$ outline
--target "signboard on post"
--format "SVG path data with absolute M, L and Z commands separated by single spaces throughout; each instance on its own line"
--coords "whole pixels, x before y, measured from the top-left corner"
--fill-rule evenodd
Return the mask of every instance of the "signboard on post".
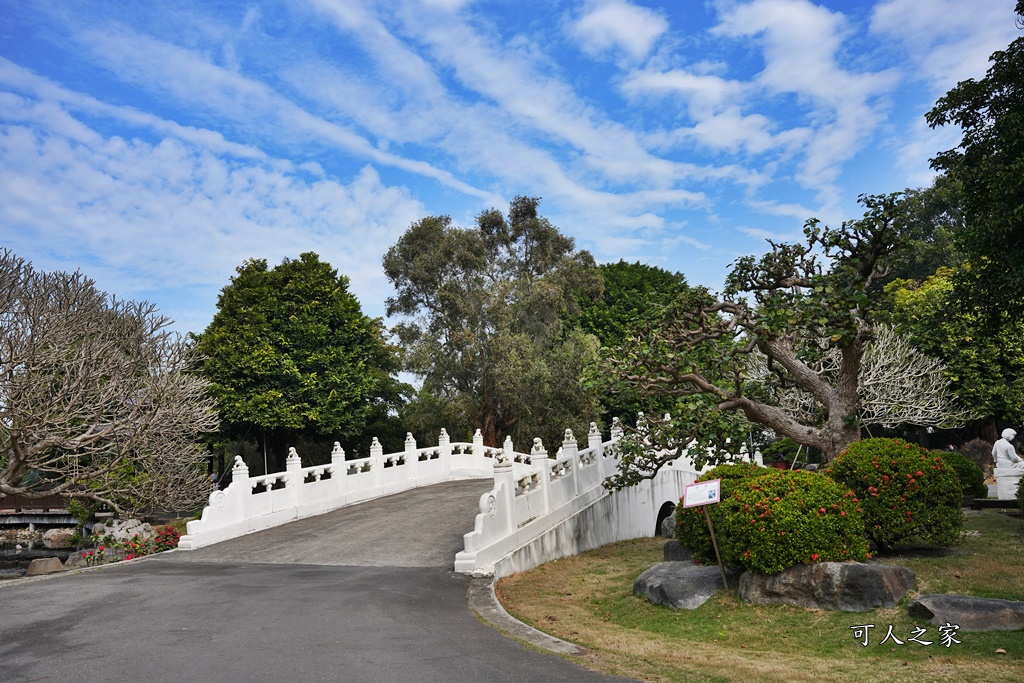
M 716 479 L 708 481 L 692 484 L 685 487 L 684 492 L 684 508 L 706 505 L 720 502 L 720 489 L 721 479 Z
M 687 485 L 684 490 L 683 507 L 687 508 L 720 503 L 720 489 L 721 479 L 717 479 Z M 727 578 L 717 545 L 714 529 L 707 507 L 703 509 L 723 581 L 724 588 L 728 590 Z

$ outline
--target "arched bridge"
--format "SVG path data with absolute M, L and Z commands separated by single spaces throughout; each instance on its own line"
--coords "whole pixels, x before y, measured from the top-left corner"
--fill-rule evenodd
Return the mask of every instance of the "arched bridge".
M 517 452 L 509 438 L 501 449 L 484 447 L 479 431 L 472 442 L 452 442 L 443 429 L 436 447 L 420 448 L 409 434 L 402 452 L 386 454 L 375 438 L 367 458 L 348 460 L 336 443 L 330 464 L 302 467 L 299 455 L 292 449 L 283 472 L 251 477 L 241 458 L 236 458 L 230 487 L 212 494 L 200 520 L 190 522 L 178 548 L 197 549 L 258 531 L 339 510 L 347 510 L 289 527 L 290 537 L 297 538 L 301 563 L 377 566 L 382 553 L 390 566 L 447 566 L 466 574 L 503 576 L 619 540 L 654 534 L 666 503 L 674 503 L 699 474 L 686 458 L 664 469 L 652 480 L 612 495 L 601 484 L 619 465 L 615 446 L 622 433 L 616 426 L 606 441 L 593 423 L 583 450 L 569 429 L 559 451 L 551 457 L 537 441 L 530 453 Z M 353 535 L 345 528 L 353 516 L 375 515 L 375 532 Z M 399 501 L 383 497 L 414 489 L 422 490 Z M 225 542 L 216 553 L 230 552 L 231 544 Z M 439 565 L 431 553 L 450 558 Z M 378 499 L 372 506 L 352 505 Z M 280 557 L 268 549 L 267 557 Z M 247 553 L 255 539 L 248 539 Z

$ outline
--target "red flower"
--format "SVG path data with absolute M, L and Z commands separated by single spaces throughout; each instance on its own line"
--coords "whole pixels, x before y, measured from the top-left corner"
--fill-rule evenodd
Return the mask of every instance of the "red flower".
M 819 512 L 823 514 L 826 513 L 826 509 L 825 508 L 821 508 L 820 507 Z
M 811 556 L 811 560 L 813 561 L 817 561 L 819 556 L 815 553 L 812 553 Z
M 917 471 L 916 473 L 917 477 L 922 477 L 924 476 L 922 471 Z
M 846 515 L 846 511 L 841 511 L 841 516 L 845 517 Z

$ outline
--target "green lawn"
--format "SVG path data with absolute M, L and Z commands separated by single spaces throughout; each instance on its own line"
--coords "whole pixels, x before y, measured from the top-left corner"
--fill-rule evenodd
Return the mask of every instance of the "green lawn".
M 1024 680 L 1024 632 L 956 633 L 957 643 L 943 646 L 937 627 L 910 619 L 906 608 L 918 593 L 947 593 L 1024 600 L 1024 523 L 1019 514 L 988 510 L 968 515 L 963 545 L 942 551 L 910 552 L 879 557 L 879 561 L 907 566 L 917 574 L 917 587 L 898 607 L 862 613 L 831 612 L 776 606 L 752 606 L 739 602 L 735 589 L 718 594 L 697 610 L 671 610 L 632 595 L 632 583 L 641 572 L 662 559 L 663 539 L 642 539 L 614 544 L 499 581 L 497 595 L 508 612 L 548 633 L 584 646 L 590 652 L 578 662 L 591 668 L 651 681 L 921 681 L 965 681 L 1018 683 Z M 870 624 L 868 647 L 863 646 L 851 627 Z M 907 641 L 916 626 L 927 630 L 919 639 L 934 642 L 928 646 Z M 889 628 L 904 644 L 879 644 Z

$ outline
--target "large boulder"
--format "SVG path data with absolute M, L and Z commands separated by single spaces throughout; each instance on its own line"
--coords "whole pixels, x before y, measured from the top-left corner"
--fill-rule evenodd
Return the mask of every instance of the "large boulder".
M 678 541 L 673 540 L 665 542 L 663 550 L 664 554 L 664 561 L 669 562 L 680 562 L 685 561 L 690 562 L 693 558 L 691 549 L 681 544 Z
M 77 535 L 76 529 L 72 528 L 57 528 L 50 529 L 43 533 L 42 540 L 45 547 L 51 549 L 64 549 L 72 547 L 71 539 Z
M 927 594 L 918 597 L 909 607 L 910 615 L 928 620 L 931 624 L 939 626 L 947 623 L 957 625 L 965 632 L 1024 630 L 1024 602 L 953 595 Z
M 823 562 L 796 565 L 774 575 L 763 575 L 747 571 L 740 577 L 739 596 L 742 601 L 754 604 L 783 604 L 812 609 L 860 612 L 883 607 L 893 607 L 915 585 L 916 577 L 912 571 L 900 566 L 853 562 Z
M 695 609 L 704 603 L 715 593 L 723 589 L 721 572 L 717 566 L 701 566 L 680 562 L 663 562 L 655 565 L 641 574 L 634 583 L 633 593 L 646 597 L 654 603 L 677 609 Z M 734 573 L 729 572 L 731 581 L 735 579 Z
M 64 566 L 60 559 L 55 557 L 41 558 L 32 560 L 29 564 L 26 571 L 26 576 L 34 576 L 60 572 L 64 571 Z
M 676 519 L 674 513 L 665 518 L 662 522 L 660 528 L 660 535 L 665 538 L 672 539 L 675 535 Z

